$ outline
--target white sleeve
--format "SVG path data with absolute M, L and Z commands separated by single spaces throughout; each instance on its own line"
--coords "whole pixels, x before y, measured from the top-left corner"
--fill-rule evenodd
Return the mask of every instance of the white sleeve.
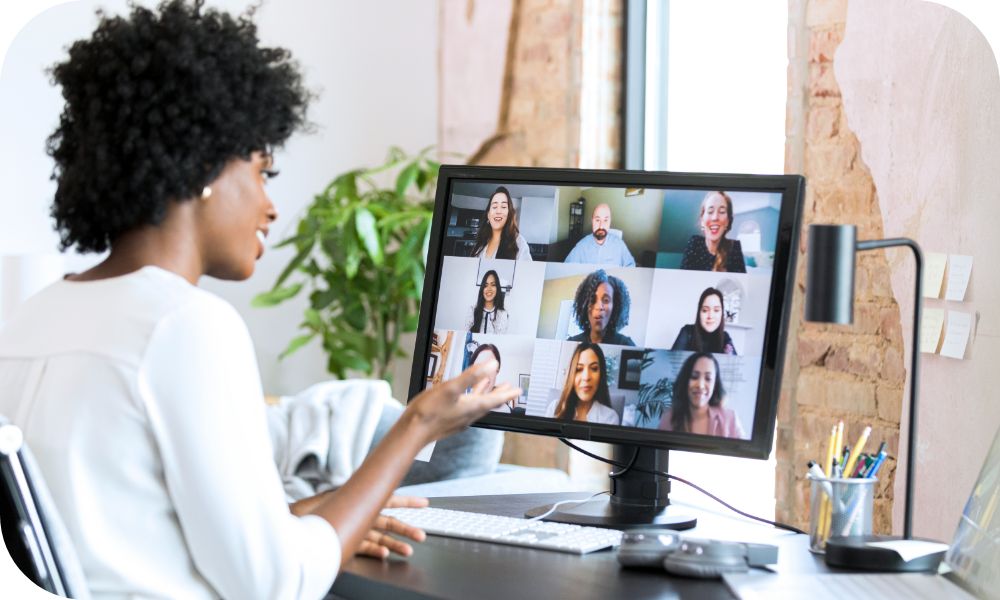
M 327 593 L 339 569 L 341 550 L 340 541 L 332 525 L 318 516 L 295 517 L 286 503 L 267 431 L 264 402 L 253 347 L 245 325 L 234 308 L 214 297 L 203 296 L 172 313 L 156 327 L 140 368 L 139 386 L 162 460 L 164 478 L 195 568 L 223 598 L 320 598 Z
M 518 251 L 516 256 L 516 260 L 533 261 L 530 252 L 530 248 L 523 235 L 518 234 L 517 241 Z

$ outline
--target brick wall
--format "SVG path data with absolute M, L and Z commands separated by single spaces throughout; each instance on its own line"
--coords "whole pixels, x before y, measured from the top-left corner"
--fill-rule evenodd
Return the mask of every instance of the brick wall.
M 779 411 L 776 490 L 778 519 L 804 526 L 808 519 L 808 483 L 804 476 L 807 460 L 820 460 L 832 425 L 842 418 L 851 444 L 867 424 L 873 427 L 869 449 L 885 440 L 893 457 L 898 450 L 900 417 L 905 375 L 900 310 L 892 294 L 889 265 L 882 250 L 857 255 L 855 322 L 850 326 L 834 326 L 805 323 L 802 319 L 806 234 L 809 223 L 852 223 L 858 226 L 858 239 L 883 238 L 883 224 L 873 179 L 860 154 L 859 143 L 846 121 L 840 91 L 833 70 L 834 54 L 844 35 L 848 0 L 789 0 L 789 90 L 786 157 L 786 171 L 804 174 L 808 180 L 791 333 Z M 875 532 L 889 532 L 895 461 L 891 460 L 882 468 L 875 503 Z

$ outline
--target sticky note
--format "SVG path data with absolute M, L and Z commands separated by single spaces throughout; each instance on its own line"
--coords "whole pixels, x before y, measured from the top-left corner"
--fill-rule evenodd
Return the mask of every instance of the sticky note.
M 971 274 L 973 260 L 973 256 L 959 255 L 949 255 L 948 266 L 947 286 L 946 288 L 945 299 L 953 301 L 963 301 L 965 297 Z
M 937 308 L 924 308 L 922 314 L 920 352 L 933 354 L 937 352 L 938 345 L 940 340 L 945 316 L 944 310 Z
M 924 274 L 922 296 L 930 298 L 940 298 L 941 290 L 948 258 L 946 254 L 940 253 L 927 253 L 925 256 Z
M 964 359 L 966 348 L 971 330 L 972 322 L 972 314 L 963 312 L 947 310 L 947 323 L 945 327 L 945 332 L 940 354 L 947 357 L 958 359 Z

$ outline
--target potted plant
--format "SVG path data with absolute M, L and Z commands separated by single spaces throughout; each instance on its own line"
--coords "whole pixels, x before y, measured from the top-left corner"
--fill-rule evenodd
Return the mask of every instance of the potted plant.
M 319 339 L 327 356 L 327 371 L 342 379 L 351 371 L 391 381 L 390 366 L 394 358 L 407 356 L 400 344 L 402 334 L 416 330 L 433 206 L 433 194 L 440 164 L 430 157 L 430 147 L 411 157 L 398 148 L 391 149 L 385 162 L 379 166 L 348 171 L 335 177 L 306 209 L 293 235 L 276 246 L 293 246 L 297 252 L 280 274 L 272 288 L 254 298 L 251 305 L 259 307 L 275 306 L 306 291 L 309 302 L 300 325 L 301 333 L 292 339 L 281 355 L 282 359 L 315 338 Z

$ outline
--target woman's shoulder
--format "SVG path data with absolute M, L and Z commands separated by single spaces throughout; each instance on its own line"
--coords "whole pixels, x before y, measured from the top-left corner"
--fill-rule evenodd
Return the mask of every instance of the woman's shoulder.
M 660 420 L 658 427 L 659 430 L 672 431 L 672 409 L 668 408 L 663 414 Z
M 620 424 L 620 419 L 618 413 L 612 408 L 601 403 L 595 402 L 591 410 L 598 409 L 595 417 L 596 417 L 594 422 L 605 424 Z

